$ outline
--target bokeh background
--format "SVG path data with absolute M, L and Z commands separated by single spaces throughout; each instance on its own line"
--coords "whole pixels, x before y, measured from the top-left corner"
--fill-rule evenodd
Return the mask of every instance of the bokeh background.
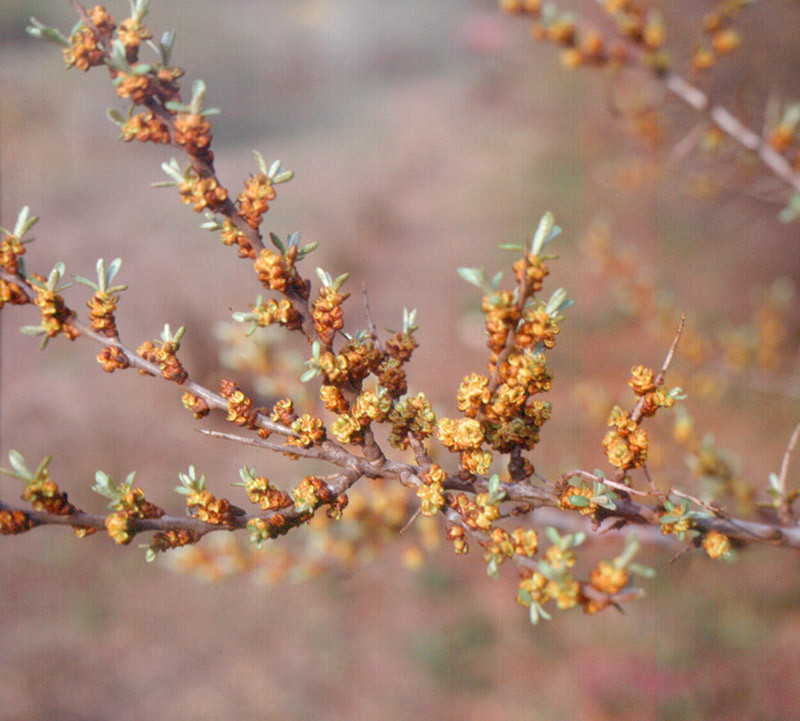
M 224 109 L 213 121 L 217 169 L 231 189 L 254 168 L 251 147 L 296 171 L 265 219 L 265 227 L 283 236 L 295 230 L 321 246 L 308 265 L 351 274 L 350 329 L 365 326 L 358 296 L 365 282 L 377 326 L 397 328 L 405 306 L 418 308 L 420 346 L 409 369 L 411 390 L 425 390 L 440 412 L 452 412 L 459 379 L 486 362 L 475 292 L 454 273 L 459 265 L 503 269 L 510 259 L 496 245 L 525 239 L 548 208 L 563 228 L 549 289 L 563 285 L 576 300 L 552 354 L 554 415 L 535 454 L 537 470 L 550 478 L 577 465 L 602 466 L 603 415 L 614 401 L 631 402 L 625 384 L 634 363 L 659 364 L 667 346 L 635 320 L 584 251 L 586 234 L 602 220 L 644 279 L 707 327 L 746 322 L 757 296 L 777 278 L 800 280 L 797 226 L 778 223 L 780 204 L 760 197 L 769 187 L 730 153 L 704 160 L 697 151 L 679 161 L 670 151 L 699 120 L 633 74 L 615 83 L 595 72 L 566 73 L 554 49 L 529 40 L 526 23 L 500 16 L 491 0 L 227 0 L 154 0 L 148 24 L 155 33 L 178 28 L 175 62 L 208 84 L 207 104 Z M 732 567 L 691 552 L 669 565 L 677 545 L 644 549 L 643 560 L 657 569 L 646 599 L 619 613 L 587 618 L 575 610 L 534 629 L 515 600 L 514 572 L 490 580 L 477 550 L 462 559 L 443 547 L 413 573 L 403 565 L 404 540 L 360 570 L 271 587 L 240 576 L 207 583 L 162 561 L 147 565 L 136 543 L 121 550 L 99 535 L 82 541 L 58 529 L 40 529 L 2 542 L 0 557 L 0 719 L 82 721 L 116 718 L 413 719 L 787 719 L 795 712 L 800 664 L 800 585 L 797 555 L 782 550 L 750 549 Z M 67 30 L 74 21 L 66 2 L 5 0 L 0 15 L 0 213 L 7 228 L 25 203 L 41 218 L 26 262 L 41 273 L 62 259 L 70 272 L 91 277 L 96 257 L 123 257 L 120 279 L 129 285 L 116 317 L 129 346 L 157 336 L 164 323 L 189 325 L 182 358 L 195 379 L 212 387 L 232 372 L 221 368 L 213 327 L 258 294 L 250 273 L 169 190 L 151 188 L 171 150 L 120 143 L 104 109 L 118 103 L 103 71 L 63 73 L 58 52 L 23 33 L 29 15 Z M 55 341 L 44 352 L 17 327 L 37 321 L 29 309 L 6 309 L 0 322 L 0 450 L 19 449 L 32 464 L 52 453 L 51 475 L 80 507 L 100 513 L 104 502 L 89 490 L 98 467 L 120 480 L 134 468 L 149 497 L 176 513 L 182 503 L 170 490 L 192 462 L 221 495 L 245 462 L 287 484 L 310 470 L 199 436 L 174 387 L 130 373 L 102 374 L 93 343 Z M 719 391 L 686 401 L 697 426 L 733 453 L 740 477 L 763 488 L 769 471 L 776 471 L 800 409 L 784 373 L 765 392 L 733 375 Z M 795 92 L 799 76 L 796 3 L 775 1 L 750 10 L 739 23 L 746 42 L 706 86 L 756 129 L 764 124 L 764 107 Z M 696 40 L 705 2 L 668 2 L 663 10 L 678 63 Z M 664 483 L 689 482 L 681 450 L 670 443 L 670 423 L 655 419 L 651 432 Z M 618 552 L 619 538 L 595 542 L 594 556 Z M 17 481 L 0 477 L 3 500 L 17 496 Z M 654 126 L 644 110 L 654 102 L 663 111 Z M 107 8 L 120 20 L 128 4 L 114 1 Z M 797 332 L 797 303 L 789 304 L 791 333 Z M 290 339 L 285 352 L 307 353 Z M 80 289 L 67 300 L 80 308 Z

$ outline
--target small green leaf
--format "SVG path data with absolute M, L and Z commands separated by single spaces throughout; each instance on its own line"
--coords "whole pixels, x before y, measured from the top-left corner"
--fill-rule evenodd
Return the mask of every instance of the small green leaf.
M 457 269 L 458 275 L 469 283 L 479 288 L 483 289 L 486 283 L 485 271 L 483 269 L 475 268 L 468 268 L 465 267 Z
M 543 215 L 535 232 L 531 245 L 531 254 L 538 256 L 550 237 L 554 224 L 554 216 L 548 211 Z
M 558 532 L 555 528 L 551 526 L 547 526 L 545 529 L 545 534 L 550 542 L 554 545 L 558 545 L 561 541 L 561 537 Z
M 31 478 L 33 477 L 26 465 L 23 456 L 18 451 L 11 449 L 8 455 L 10 464 L 14 470 L 20 477 L 27 478 Z

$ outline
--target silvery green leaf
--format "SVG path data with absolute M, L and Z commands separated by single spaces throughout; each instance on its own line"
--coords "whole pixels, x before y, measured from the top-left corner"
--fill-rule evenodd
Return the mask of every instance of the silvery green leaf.
M 184 174 L 181 170 L 175 158 L 171 158 L 169 162 L 161 163 L 161 167 L 164 172 L 173 179 L 174 183 L 182 183 L 184 180 Z M 163 183 L 153 185 L 164 185 Z
M 117 108 L 107 108 L 106 113 L 107 116 L 111 121 L 120 126 L 124 125 L 127 119 Z
M 537 624 L 540 618 L 544 620 L 551 620 L 551 615 L 547 612 L 544 609 L 537 601 L 530 604 L 530 610 L 529 614 L 531 622 L 533 625 Z
M 192 97 L 190 103 L 190 112 L 193 114 L 199 114 L 201 110 L 203 101 L 206 91 L 206 86 L 203 80 L 197 78 L 192 84 Z
M 30 208 L 26 204 L 19 212 L 14 228 L 14 236 L 20 239 L 39 221 L 39 216 L 30 216 Z
M 317 368 L 310 368 L 301 375 L 300 380 L 303 384 L 309 381 L 320 373 L 320 370 Z
M 287 251 L 282 242 L 277 235 L 270 231 L 269 236 L 271 241 L 276 248 L 283 254 Z
M 571 505 L 578 507 L 586 507 L 590 505 L 591 501 L 586 497 L 582 495 L 571 495 L 568 499 Z
M 107 285 L 111 283 L 118 272 L 121 266 L 122 261 L 121 258 L 115 258 L 110 264 L 107 271 L 106 275 L 106 279 Z
M 513 251 L 524 252 L 524 246 L 518 244 L 508 243 L 504 243 L 497 246 L 501 250 L 509 250 Z
M 531 253 L 538 256 L 545 245 L 554 225 L 554 218 L 551 212 L 548 211 L 543 215 L 535 232 L 531 245 Z
M 78 283 L 86 286 L 91 288 L 96 291 L 100 290 L 96 283 L 85 278 L 81 276 L 72 275 L 72 278 Z
M 320 280 L 323 285 L 327 287 L 333 285 L 333 281 L 329 273 L 328 273 L 318 266 L 315 270 L 316 275 Z
M 191 113 L 191 107 L 185 104 L 178 101 L 168 101 L 163 105 L 168 109 L 180 113 Z
M 780 492 L 781 488 L 781 484 L 780 479 L 774 472 L 770 472 L 768 478 L 771 488 L 775 490 L 776 492 Z
M 317 240 L 311 243 L 298 250 L 298 258 L 301 258 L 308 254 L 317 248 L 319 244 Z
M 42 326 L 24 326 L 19 329 L 22 334 L 34 336 L 36 335 L 40 335 L 46 332 Z
M 483 288 L 486 282 L 485 271 L 481 268 L 468 268 L 464 267 L 457 269 L 458 275 L 469 283 L 479 288 Z
M 267 171 L 265 164 L 263 172 L 271 179 L 275 179 L 274 178 L 280 169 L 281 165 L 281 160 L 275 160 L 270 167 Z
M 48 27 L 39 22 L 36 18 L 30 17 L 29 24 L 26 28 L 26 32 L 37 39 L 42 39 L 64 47 L 69 48 L 70 44 L 67 38 L 55 28 Z
M 490 283 L 490 286 L 493 291 L 497 291 L 499 287 L 500 282 L 502 278 L 502 271 L 498 271 L 493 277 Z
M 597 496 L 592 499 L 597 505 L 602 507 L 608 510 L 615 510 L 614 500 L 605 495 L 600 495 L 602 496 Z
M 559 545 L 561 538 L 556 529 L 552 526 L 547 526 L 545 529 L 545 534 L 550 542 L 554 545 Z
M 274 184 L 278 184 L 290 181 L 294 176 L 294 172 L 289 170 L 284 170 L 276 175 L 272 180 Z
M 792 103 L 785 110 L 780 124 L 796 128 L 800 120 L 800 103 Z
M 123 44 L 119 39 L 115 39 L 112 43 L 111 51 L 108 56 L 107 61 L 108 65 L 114 69 L 121 72 L 127 73 L 131 70 L 126 58 L 126 52 Z M 121 78 L 116 79 L 121 81 Z
M 26 465 L 23 456 L 18 451 L 11 449 L 8 455 L 11 466 L 18 475 L 24 478 L 29 479 L 33 477 Z
M 637 563 L 632 563 L 628 565 L 628 570 L 633 573 L 637 575 L 641 576 L 645 578 L 651 578 L 655 577 L 656 573 L 654 569 L 644 565 Z
M 793 221 L 800 217 L 800 194 L 795 193 L 790 198 L 787 206 L 779 212 L 779 219 L 784 223 L 788 223 Z
M 165 32 L 162 36 L 159 47 L 162 61 L 164 65 L 169 65 L 170 58 L 176 36 L 176 32 L 173 28 L 173 30 Z
M 558 288 L 551 296 L 545 307 L 545 311 L 548 315 L 552 316 L 562 309 L 568 301 L 566 289 Z
M 269 174 L 264 157 L 258 150 L 253 149 L 251 151 L 254 157 L 260 173 L 267 175 Z

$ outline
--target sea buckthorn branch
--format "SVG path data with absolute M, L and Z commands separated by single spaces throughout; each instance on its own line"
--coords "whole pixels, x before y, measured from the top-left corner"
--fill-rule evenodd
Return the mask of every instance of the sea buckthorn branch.
M 259 228 L 263 216 L 275 196 L 275 186 L 291 179 L 294 174 L 281 168 L 279 160 L 268 169 L 261 154 L 254 150 L 259 172 L 250 176 L 235 205 L 215 173 L 208 115 L 216 113 L 216 109 L 201 109 L 206 87 L 202 81 L 194 82 L 191 101 L 188 105 L 181 102 L 178 79 L 184 74 L 183 69 L 169 65 L 175 33 L 167 33 L 158 46 L 151 42 L 151 32 L 141 23 L 148 10 L 149 0 L 130 0 L 131 16 L 117 26 L 103 6 L 96 6 L 89 12 L 74 0 L 69 1 L 81 19 L 68 38 L 32 19 L 28 31 L 34 36 L 60 44 L 68 67 L 77 67 L 85 71 L 94 66 L 107 65 L 118 96 L 130 99 L 132 106 L 145 106 L 146 113 L 126 117 L 116 110 L 109 110 L 109 117 L 121 127 L 121 138 L 127 141 L 134 139 L 145 142 L 168 143 L 178 148 L 190 158 L 190 165 L 183 170 L 174 159 L 161 166 L 172 180 L 155 185 L 177 185 L 183 202 L 192 205 L 194 210 L 210 212 L 208 229 L 221 231 L 223 243 L 237 246 L 240 257 L 252 259 L 258 267 L 259 252 L 267 254 Z M 310 332 L 311 320 L 302 290 L 292 287 L 285 293 L 292 306 L 291 317 L 283 319 L 286 324 Z M 137 61 L 141 42 L 149 44 L 159 58 L 155 64 L 147 64 Z
M 113 361 L 108 367 L 112 370 L 116 368 L 134 367 L 144 374 L 155 376 L 163 375 L 162 367 L 157 363 L 142 357 L 125 346 L 120 340 L 118 335 L 110 337 L 79 320 L 74 312 L 63 306 L 66 310 L 69 320 L 65 336 L 72 340 L 79 336 L 90 339 L 102 345 L 106 349 L 114 349 L 111 354 L 101 352 L 97 360 L 104 364 L 110 356 Z M 187 392 L 200 399 L 206 404 L 206 411 L 210 408 L 229 411 L 229 403 L 224 397 L 190 380 L 188 376 L 179 383 Z M 0 284 L 18 289 L 18 298 L 25 298 L 27 303 L 32 303 L 37 287 L 19 273 L 10 273 L 4 267 L 0 267 Z M 296 435 L 289 427 L 271 420 L 264 413 L 256 413 L 253 421 L 255 425 L 268 431 L 291 437 Z M 46 341 L 50 336 L 42 330 L 43 326 L 26 326 L 28 333 L 42 334 Z M 23 304 L 19 299 L 15 304 Z
M 11 474 L 26 482 L 22 498 L 33 503 L 33 512 L 0 504 L 0 526 L 4 533 L 18 533 L 47 523 L 72 525 L 80 535 L 103 527 L 115 542 L 124 546 L 143 530 L 154 531 L 146 556 L 194 543 L 211 531 L 247 529 L 256 546 L 311 521 L 321 507 L 332 520 L 342 518 L 350 500 L 348 493 L 361 478 L 413 489 L 404 502 L 392 502 L 392 528 L 403 528 L 421 517 L 440 517 L 456 554 L 468 551 L 468 537 L 483 548 L 488 573 L 494 577 L 509 558 L 520 568 L 519 602 L 529 607 L 532 621 L 548 617 L 545 605 L 552 600 L 560 609 L 581 605 L 589 614 L 641 594 L 630 586 L 630 572 L 642 572 L 630 562 L 637 544 L 630 536 L 617 559 L 600 561 L 584 582 L 571 572 L 584 534 L 544 530 L 551 545 L 538 559 L 538 531 L 521 526 L 506 529 L 503 524 L 536 522 L 536 510 L 549 505 L 576 519 L 590 518 L 595 528 L 646 524 L 681 541 L 688 535 L 713 558 L 729 555 L 731 545 L 757 541 L 797 547 L 796 529 L 742 521 L 682 491 L 638 490 L 629 485 L 628 470 L 646 467 L 647 438 L 639 423 L 678 396 L 661 388 L 681 331 L 676 334 L 660 373 L 636 365 L 629 383 L 638 397 L 632 413 L 612 410 L 612 438 L 603 444 L 618 473 L 609 481 L 602 472 L 574 471 L 551 484 L 537 474 L 525 454 L 539 443 L 539 432 L 550 415 L 550 404 L 535 397 L 549 390 L 552 378 L 545 357 L 559 331 L 560 313 L 571 303 L 560 288 L 546 302 L 537 297 L 548 271 L 545 247 L 560 231 L 549 212 L 541 220 L 528 246 L 504 246 L 522 252 L 512 267 L 516 282 L 513 290 L 501 290 L 499 274 L 488 280 L 481 269 L 459 269 L 461 276 L 481 289 L 489 351 L 487 376 L 475 373 L 463 379 L 455 400 L 462 417 L 437 419 L 424 393 L 409 394 L 404 369 L 417 344 L 415 311 L 405 310 L 402 327 L 382 343 L 368 314 L 367 332 L 344 333 L 345 274 L 336 278 L 317 268 L 321 286 L 313 299 L 310 281 L 300 275 L 295 263 L 314 248 L 301 248 L 295 233 L 285 243 L 270 233 L 275 251 L 240 240 L 218 185 L 202 182 L 213 177 L 209 129 L 200 108 L 205 86 L 196 84 L 190 107 L 180 105 L 174 72 L 160 82 L 151 67 L 134 67 L 147 1 L 131 3 L 131 17 L 117 28 L 101 6 L 80 13 L 82 21 L 66 42 L 71 65 L 107 64 L 134 104 L 158 103 L 169 137 L 193 159 L 188 171 L 171 161 L 165 168 L 187 201 L 213 211 L 206 228 L 219 230 L 251 260 L 262 286 L 281 295 L 280 300 L 259 300 L 235 319 L 259 327 L 276 323 L 303 333 L 312 345 L 305 381 L 320 377 L 320 397 L 334 422 L 298 413 L 288 397 L 273 404 L 271 412 L 257 408 L 233 381 L 223 380 L 218 395 L 193 383 L 177 359 L 183 329 L 173 332 L 166 326 L 160 340 L 143 344 L 134 354 L 121 343 L 113 314 L 122 286 L 111 285 L 120 263 L 97 263 L 97 282 L 76 278 L 94 290 L 87 325 L 61 299 L 63 265 L 58 263 L 47 278 L 25 273 L 21 258 L 33 220 L 26 209 L 0 243 L 0 300 L 14 304 L 37 303 L 43 323 L 29 331 L 45 336 L 88 337 L 104 345 L 104 370 L 132 366 L 146 374 L 159 374 L 184 388 L 184 403 L 198 419 L 214 408 L 226 411 L 229 422 L 258 433 L 248 438 L 208 431 L 211 436 L 254 445 L 291 457 L 327 461 L 343 470 L 325 478 L 307 474 L 287 493 L 250 468 L 240 470 L 241 485 L 261 513 L 250 513 L 211 493 L 191 466 L 176 490 L 186 497 L 187 519 L 169 516 L 134 487 L 132 475 L 117 487 L 100 471 L 94 489 L 111 500 L 109 515 L 87 515 L 72 505 L 46 476 L 46 463 L 31 474 L 14 454 Z M 235 209 L 236 216 L 256 232 L 281 171 L 279 164 L 269 168 L 256 153 L 260 174 L 251 178 Z M 373 433 L 373 423 L 388 425 L 390 446 L 413 451 L 416 465 L 388 459 Z M 434 441 L 459 456 L 458 469 L 450 472 L 439 466 Z M 775 488 L 780 505 L 792 510 L 783 467 Z M 508 481 L 489 473 L 492 462 L 507 455 Z M 139 130 L 151 141 L 156 127 L 145 117 Z M 159 49 L 162 69 L 167 67 L 171 40 Z M 280 444 L 266 439 L 271 431 L 287 438 Z M 160 92 L 147 92 L 150 83 L 167 82 Z M 42 38 L 57 32 L 34 24 Z
M 653 9 L 647 14 L 635 0 L 597 0 L 605 16 L 613 21 L 614 43 L 609 43 L 604 34 L 588 27 L 584 21 L 575 19 L 573 13 L 560 13 L 554 3 L 540 0 L 499 0 L 500 9 L 511 14 L 526 15 L 535 21 L 531 31 L 535 38 L 549 41 L 563 48 L 562 61 L 566 67 L 616 67 L 622 65 L 644 69 L 675 97 L 698 112 L 739 146 L 755 154 L 769 172 L 787 186 L 792 194 L 780 218 L 787 222 L 800 216 L 800 153 L 794 165 L 782 153 L 797 141 L 800 110 L 796 103 L 789 105 L 777 126 L 765 137 L 749 128 L 724 106 L 713 101 L 706 92 L 671 70 L 665 49 L 665 28 L 660 14 Z M 724 26 L 747 2 L 734 2 L 730 10 L 718 9 L 708 14 L 704 21 L 704 32 L 710 36 L 710 48 L 704 43 L 696 46 L 692 58 L 692 70 L 696 73 L 709 69 L 715 62 L 716 57 L 732 51 L 739 43 L 738 33 Z

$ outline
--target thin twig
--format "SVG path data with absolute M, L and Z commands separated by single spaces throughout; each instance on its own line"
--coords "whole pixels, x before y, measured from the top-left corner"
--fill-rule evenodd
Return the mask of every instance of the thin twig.
M 793 520 L 793 515 L 790 502 L 786 490 L 786 484 L 790 459 L 800 437 L 800 422 L 795 427 L 783 457 L 779 477 L 778 489 L 780 504 L 778 511 L 781 522 L 788 523 Z

